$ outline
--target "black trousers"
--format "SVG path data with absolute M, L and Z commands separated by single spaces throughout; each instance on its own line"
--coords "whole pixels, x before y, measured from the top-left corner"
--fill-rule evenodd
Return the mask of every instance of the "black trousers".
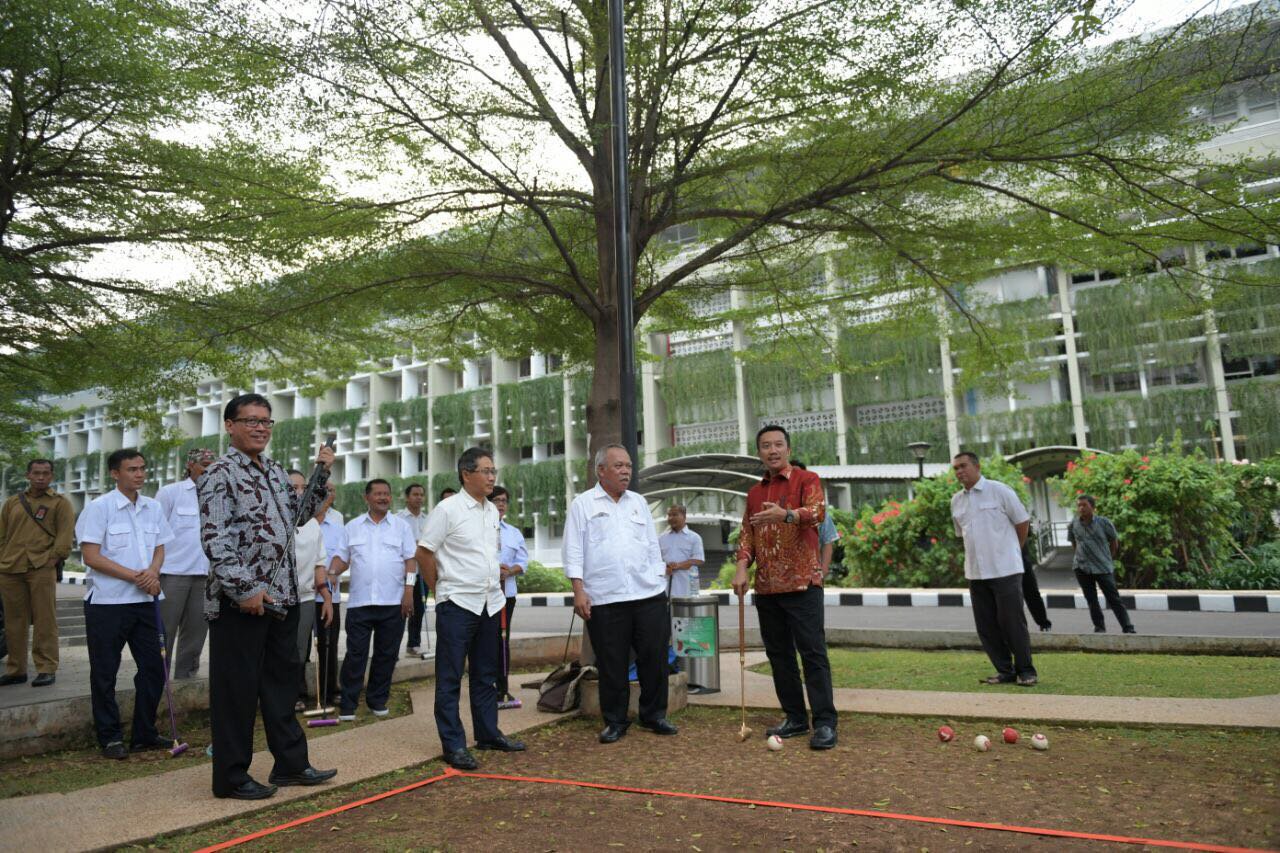
M 605 724 L 628 726 L 630 690 L 628 675 L 631 654 L 634 649 L 637 676 L 640 688 L 639 717 L 642 722 L 655 722 L 667 715 L 668 691 L 667 649 L 670 633 L 667 596 L 663 593 L 650 598 L 592 606 L 586 625 L 595 655 L 599 681 L 599 700 Z
M 500 672 L 499 649 L 499 621 L 497 615 L 489 613 L 487 607 L 477 615 L 449 601 L 436 604 L 436 683 L 434 701 L 434 716 L 443 750 L 446 754 L 466 747 L 466 736 L 459 713 L 461 681 L 465 667 L 469 670 L 469 696 L 473 733 L 477 742 L 495 740 L 501 733 L 498 727 L 497 696 L 497 680 Z
M 210 653 L 209 683 L 213 749 L 212 786 L 214 794 L 223 796 L 248 779 L 253 752 L 254 724 L 260 707 L 268 746 L 275 760 L 273 772 L 298 773 L 309 765 L 306 737 L 295 716 L 296 687 L 301 663 L 298 653 L 298 604 L 288 608 L 285 620 L 245 614 L 230 599 L 223 598 L 218 618 L 209 623 Z
M 422 644 L 422 630 L 426 609 L 426 586 L 420 575 L 415 581 L 413 597 L 414 607 L 413 612 L 408 621 L 408 636 L 406 648 L 420 648 Z
M 756 595 L 754 599 L 764 646 L 771 667 L 776 694 L 787 719 L 793 722 L 808 724 L 810 716 L 805 704 L 806 692 L 814 727 L 827 726 L 834 729 L 837 725 L 837 715 L 834 703 L 832 678 L 825 640 L 823 591 L 821 587 L 811 586 L 803 591 L 765 595 Z M 798 651 L 805 679 L 802 685 L 797 659 Z
M 96 604 L 86 602 L 84 606 L 87 648 L 89 656 L 92 715 L 99 745 L 104 747 L 109 743 L 123 740 L 119 708 L 115 696 L 115 688 L 123 648 L 127 645 L 137 668 L 134 683 L 135 692 L 131 734 L 131 743 L 142 744 L 157 741 L 156 717 L 159 701 L 164 689 L 165 676 L 154 603 Z
M 1114 573 L 1098 574 L 1090 574 L 1076 570 L 1075 574 L 1082 591 L 1095 628 L 1105 629 L 1104 615 L 1097 599 L 1097 589 L 1101 589 L 1107 604 L 1112 611 L 1123 630 L 1129 630 L 1132 626 L 1127 610 L 1121 601 L 1115 581 Z
M 317 688 L 321 695 L 320 700 L 325 707 L 334 705 L 339 698 L 338 675 L 338 643 L 341 626 L 341 604 L 334 602 L 332 606 L 333 612 L 333 622 L 326 628 L 321 622 L 321 603 L 315 602 L 316 622 L 319 627 L 318 644 L 318 654 L 320 670 L 320 683 Z
M 1034 570 L 1030 568 L 1024 568 L 1022 579 L 1022 592 L 1027 608 L 1038 627 L 1046 628 L 1052 624 L 1048 617 L 1045 602 L 1040 592 L 1037 579 Z
M 370 643 L 372 638 L 373 651 L 372 658 L 368 665 L 368 681 L 366 691 L 366 702 L 371 710 L 384 710 L 388 703 L 392 679 L 405 627 L 405 619 L 401 614 L 400 605 L 371 605 L 351 608 L 347 612 L 347 646 L 341 672 L 341 692 L 340 709 L 343 714 L 353 714 L 358 704 L 360 692 L 365 680 L 366 664 L 369 660 Z
M 1036 675 L 1032 660 L 1030 639 L 1023 610 L 1022 579 L 1017 575 L 1008 575 L 999 578 L 969 581 L 972 608 L 978 635 L 985 652 L 999 675 L 1011 680 L 1017 676 Z
M 510 639 L 511 635 L 512 616 L 517 603 L 517 597 L 507 597 L 505 608 L 505 627 L 502 631 L 502 667 L 498 682 L 498 691 L 500 699 L 510 696 L 509 685 L 509 675 L 511 667 Z

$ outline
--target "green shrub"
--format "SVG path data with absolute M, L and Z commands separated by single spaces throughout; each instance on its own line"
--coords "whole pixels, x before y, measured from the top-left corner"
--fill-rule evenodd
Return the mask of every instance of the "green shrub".
M 1082 493 L 1096 497 L 1098 513 L 1109 518 L 1118 529 L 1120 543 L 1116 569 L 1117 580 L 1122 587 L 1151 588 L 1186 588 L 1201 585 L 1215 566 L 1233 555 L 1231 529 L 1243 516 L 1235 485 L 1243 474 L 1207 458 L 1200 449 L 1186 454 L 1181 448 L 1181 438 L 1177 434 L 1168 448 L 1159 442 L 1145 454 L 1132 449 L 1112 455 L 1091 454 L 1071 464 L 1060 481 L 1064 499 L 1070 504 Z
M 1255 547 L 1226 561 L 1207 574 L 1204 586 L 1210 589 L 1233 590 L 1280 590 L 1280 541 L 1273 541 Z
M 530 562 L 525 572 L 517 576 L 517 591 L 523 593 L 566 593 L 572 591 L 572 585 L 561 569 L 548 567 L 535 561 Z
M 843 538 L 845 576 L 835 580 L 834 585 L 849 587 L 947 587 L 963 585 L 964 545 L 955 534 L 950 512 L 951 496 L 961 488 L 953 472 L 915 483 L 915 497 L 908 501 L 889 500 L 878 507 L 865 506 L 854 520 L 849 514 L 837 513 L 835 519 Z M 1021 471 L 998 457 L 990 457 L 982 461 L 983 476 L 1011 485 L 1025 504 L 1029 500 Z
M 1236 497 L 1240 505 L 1240 512 L 1232 526 L 1232 535 L 1245 550 L 1275 540 L 1280 536 L 1280 530 L 1275 523 L 1280 510 L 1280 452 L 1251 464 L 1237 464 L 1225 468 L 1233 481 Z

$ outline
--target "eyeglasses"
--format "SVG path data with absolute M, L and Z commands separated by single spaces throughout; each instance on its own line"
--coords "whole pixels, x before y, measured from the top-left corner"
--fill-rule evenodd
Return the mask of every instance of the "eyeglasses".
M 476 468 L 472 473 L 496 477 L 498 473 L 498 468 Z
M 252 418 L 233 418 L 232 423 L 242 423 L 251 428 L 256 428 L 263 427 L 270 429 L 274 427 L 276 421 L 272 419 Z

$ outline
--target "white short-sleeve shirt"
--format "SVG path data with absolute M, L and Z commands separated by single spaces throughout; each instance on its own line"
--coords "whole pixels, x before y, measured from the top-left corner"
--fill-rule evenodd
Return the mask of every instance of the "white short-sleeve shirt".
M 478 616 L 487 609 L 489 615 L 496 615 L 505 607 L 506 599 L 500 579 L 499 546 L 499 515 L 496 507 L 486 499 L 477 501 L 464 490 L 438 503 L 428 516 L 419 544 L 435 554 L 438 572 L 435 594 L 437 604 L 449 601 Z
M 140 494 L 132 501 L 116 489 L 95 499 L 81 513 L 76 524 L 76 537 L 81 544 L 90 543 L 99 545 L 103 557 L 135 572 L 149 569 L 156 548 L 173 541 L 173 534 L 159 503 L 153 499 Z M 150 602 L 152 598 L 130 581 L 113 577 L 86 567 L 88 587 L 85 599 L 90 604 L 125 604 Z
M 575 498 L 568 513 L 562 548 L 565 575 L 570 579 L 582 579 L 584 590 L 594 605 L 645 599 L 665 593 L 667 584 L 665 564 L 660 551 L 654 520 L 643 497 L 633 491 L 625 491 L 617 502 L 599 484 Z
M 318 522 L 313 518 L 297 529 L 294 541 L 295 549 L 295 564 L 297 575 L 299 601 L 302 602 L 315 593 L 315 566 L 327 568 L 326 551 L 321 530 Z
M 972 489 L 959 491 L 951 498 L 951 510 L 956 534 L 963 538 L 965 553 L 965 578 L 972 580 L 985 580 L 1023 573 L 1021 552 L 1015 525 L 1029 520 L 1029 514 L 1014 490 L 1005 484 L 981 476 Z
M 325 551 L 325 563 L 327 568 L 341 543 L 344 531 L 343 514 L 330 507 L 322 521 L 318 522 L 321 530 Z M 333 578 L 331 584 L 332 603 L 337 604 L 342 603 L 341 578 Z M 318 590 L 314 599 L 318 604 L 324 600 Z
M 369 606 L 401 605 L 405 582 L 405 562 L 414 556 L 416 548 L 409 525 L 402 518 L 389 514 L 376 523 L 367 512 L 350 521 L 345 527 L 343 539 L 335 556 L 349 564 L 347 609 Z
M 207 576 L 209 572 L 209 563 L 202 546 L 200 536 L 200 517 L 196 483 L 188 476 L 181 481 L 163 486 L 157 492 L 155 499 L 159 503 L 173 533 L 174 539 L 165 546 L 164 562 L 161 570 L 161 574 L 176 575 Z
M 669 530 L 659 538 L 659 545 L 664 563 L 675 563 L 693 559 L 706 561 L 702 538 L 686 526 L 679 531 Z M 698 577 L 698 570 L 695 566 L 688 569 L 673 572 L 670 577 L 670 593 L 673 597 L 690 595 L 696 591 L 697 586 L 694 582 Z

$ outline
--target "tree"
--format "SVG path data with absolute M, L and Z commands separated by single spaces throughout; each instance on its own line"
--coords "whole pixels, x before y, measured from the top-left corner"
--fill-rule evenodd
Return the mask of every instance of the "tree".
M 688 323 L 691 303 L 732 283 L 748 295 L 748 311 L 785 319 L 762 344 L 816 373 L 841 357 L 818 332 L 819 317 L 878 306 L 932 316 L 939 300 L 950 305 L 978 339 L 965 366 L 981 376 L 1008 351 L 969 306 L 962 287 L 1003 264 L 1025 262 L 1153 265 L 1165 270 L 1196 311 L 1209 296 L 1204 268 L 1168 264 L 1169 247 L 1202 240 L 1262 240 L 1277 231 L 1274 207 L 1240 189 L 1256 176 L 1244 160 L 1209 159 L 1196 147 L 1216 130 L 1188 117 L 1189 105 L 1269 68 L 1277 21 L 1258 7 L 1192 20 L 1153 36 L 1099 45 L 1126 4 L 1081 0 L 814 0 L 799 4 L 729 0 L 636 0 L 627 4 L 632 253 L 637 260 L 635 319 Z M 233 103 L 283 119 L 358 179 L 375 183 L 381 226 L 367 242 L 312 254 L 278 276 L 249 280 L 231 302 L 247 321 L 213 341 L 225 352 L 267 347 L 280 371 L 303 372 L 320 382 L 330 368 L 329 353 L 311 344 L 301 359 L 278 342 L 313 342 L 308 326 L 342 317 L 342 343 L 404 340 L 456 354 L 471 331 L 507 354 L 557 349 L 595 368 L 587 414 L 593 447 L 618 438 L 617 341 L 620 334 L 613 281 L 606 12 L 604 2 L 531 0 L 334 0 L 284 19 L 233 13 L 186 25 L 193 33 L 276 73 L 278 102 L 238 94 Z M 813 287 L 819 249 L 837 258 L 847 283 L 833 294 Z
M 1275 231 L 1275 207 L 1239 194 L 1253 173 L 1244 161 L 1206 159 L 1197 149 L 1216 129 L 1187 117 L 1190 105 L 1266 68 L 1278 22 L 1255 6 L 1236 14 L 1195 20 L 1150 37 L 1094 46 L 1125 5 L 1079 0 L 941 2 L 816 0 L 798 5 L 720 0 L 637 0 L 627 5 L 633 255 L 638 259 L 634 316 L 688 322 L 690 302 L 731 282 L 748 293 L 755 311 L 798 318 L 890 301 L 906 311 L 933 311 L 940 297 L 968 321 L 991 362 L 1003 361 L 1002 347 L 964 302 L 963 285 L 1005 263 L 1036 261 L 1157 265 L 1175 277 L 1188 299 L 1204 299 L 1203 268 L 1168 264 L 1168 248 L 1199 240 L 1258 240 Z M 359 157 L 386 178 L 382 205 L 391 223 L 377 252 L 302 273 L 305 279 L 384 322 L 414 341 L 454 345 L 470 330 L 507 351 L 562 350 L 595 368 L 587 414 L 593 446 L 618 439 L 617 339 L 620 334 L 614 297 L 605 3 L 532 0 L 447 0 L 425 6 L 396 0 L 326 3 L 323 14 L 235 32 L 238 45 L 289 68 L 299 81 L 301 128 L 344 156 Z M 855 284 L 832 297 L 813 287 L 816 249 L 823 247 L 856 264 Z M 822 340 L 797 348 L 793 329 L 768 345 L 824 371 L 840 356 Z M 668 238 L 676 229 L 695 235 L 690 249 Z
M 122 412 L 154 414 L 156 396 L 183 388 L 204 371 L 234 367 L 233 349 L 208 346 L 239 322 L 224 310 L 243 296 L 220 292 L 225 276 L 291 265 L 313 245 L 335 244 L 368 226 L 369 208 L 326 189 L 323 170 L 313 152 L 287 150 L 233 100 L 266 94 L 277 82 L 271 67 L 200 32 L 214 15 L 204 4 L 165 0 L 11 0 L 0 11 L 0 250 L 0 406 L 7 427 L 0 439 L 10 456 L 22 452 L 30 437 L 24 429 L 50 414 L 35 402 L 41 394 L 66 393 L 101 384 L 113 392 Z M 173 264 L 194 264 L 187 276 L 148 276 L 142 251 Z M 220 276 L 199 275 L 214 265 Z

